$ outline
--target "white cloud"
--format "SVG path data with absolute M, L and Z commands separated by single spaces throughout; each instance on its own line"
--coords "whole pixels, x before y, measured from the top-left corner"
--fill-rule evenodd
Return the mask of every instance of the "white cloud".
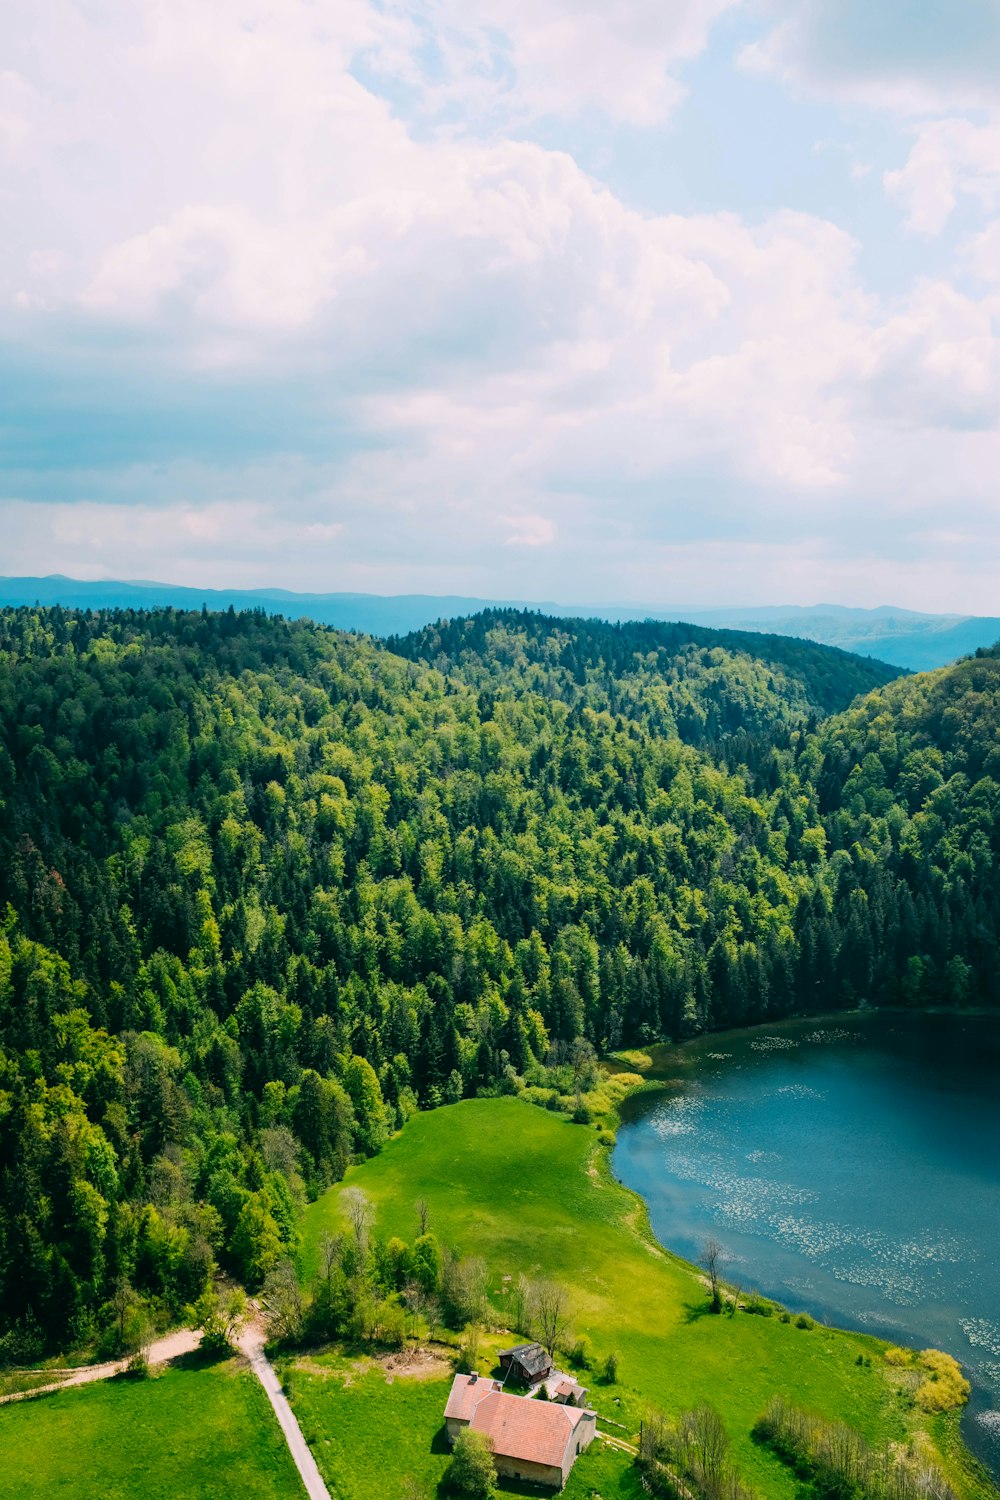
M 593 108 L 613 119 L 645 126 L 661 121 L 685 94 L 676 71 L 704 50 L 713 23 L 740 0 L 580 0 L 419 0 L 403 8 L 434 38 L 434 64 L 422 70 L 411 59 L 407 75 L 423 89 L 425 109 L 441 109 L 457 102 L 471 117 L 510 116 L 520 120 L 541 116 L 572 116 Z
M 984 230 L 968 239 L 962 248 L 960 257 L 965 266 L 982 282 L 1000 286 L 1000 220 L 994 220 Z
M 198 504 L 172 502 L 159 497 L 152 503 L 116 504 L 99 501 L 39 504 L 0 497 L 0 528 L 5 536 L 4 565 L 13 572 L 32 573 L 41 550 L 51 563 L 47 570 L 84 578 L 161 578 L 210 586 L 216 581 L 236 587 L 266 581 L 275 562 L 286 566 L 307 553 L 312 569 L 336 568 L 344 550 L 344 526 L 310 523 L 297 516 L 287 516 L 252 493 L 220 501 L 202 497 Z M 201 477 L 173 470 L 169 479 L 189 485 Z
M 538 515 L 503 516 L 504 521 L 512 528 L 506 539 L 506 545 L 513 546 L 540 547 L 552 544 L 555 540 L 557 533 L 555 524 L 548 518 Z
M 945 282 L 928 280 L 920 283 L 905 305 L 874 332 L 872 343 L 874 362 L 867 391 L 875 414 L 915 429 L 998 430 L 1000 386 L 1000 297 L 978 300 L 961 294 Z
M 155 457 L 127 469 L 108 444 L 74 476 L 81 503 L 25 503 L 26 477 L 8 468 L 4 518 L 22 551 L 5 553 L 5 570 L 51 568 L 252 583 L 273 579 L 315 587 L 437 587 L 484 592 L 664 596 L 654 578 L 699 537 L 760 527 L 837 529 L 910 511 L 924 522 L 961 496 L 973 519 L 985 515 L 1000 454 L 995 423 L 1000 403 L 996 297 L 965 297 L 941 281 L 920 282 L 885 305 L 864 290 L 855 238 L 815 214 L 649 214 L 629 207 L 564 154 L 526 139 L 409 127 L 360 77 L 408 79 L 434 111 L 481 85 L 513 116 L 598 108 L 626 119 L 653 119 L 669 107 L 678 63 L 699 51 L 723 1 L 678 6 L 523 3 L 370 7 L 361 0 L 320 8 L 298 0 L 107 0 L 100 6 L 17 0 L 10 39 L 18 121 L 2 189 L 17 208 L 0 249 L 0 307 L 24 347 L 76 386 L 51 395 L 52 463 L 70 467 L 56 439 L 81 443 L 80 390 L 95 385 L 156 432 Z M 915 152 L 890 184 L 922 228 L 936 223 L 949 194 L 992 192 L 987 136 L 950 121 L 944 188 Z M 308 442 L 291 422 L 247 456 L 256 423 L 269 433 L 276 403 L 310 413 Z M 218 423 L 180 417 L 227 393 Z M 417 46 L 431 24 L 443 58 L 431 69 Z M 967 253 L 982 268 L 994 241 L 982 237 Z
M 1000 124 L 978 126 L 963 118 L 948 118 L 927 123 L 920 129 L 907 161 L 902 168 L 884 173 L 885 188 L 905 209 L 909 229 L 932 235 L 940 232 L 954 210 L 961 193 L 976 199 L 986 211 L 992 210 L 1000 196 Z

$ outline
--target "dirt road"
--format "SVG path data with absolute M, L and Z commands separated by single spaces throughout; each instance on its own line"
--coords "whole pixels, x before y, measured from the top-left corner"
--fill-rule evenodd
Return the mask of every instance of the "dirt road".
M 74 1368 L 63 1372 L 51 1371 L 53 1375 L 61 1372 L 61 1377 L 51 1383 L 1 1397 L 0 1404 L 27 1399 L 34 1396 L 109 1378 L 126 1370 L 128 1363 L 127 1358 L 100 1364 Z M 162 1363 L 197 1349 L 201 1340 L 201 1333 L 185 1329 L 176 1331 L 152 1343 L 148 1352 L 148 1361 L 150 1365 Z

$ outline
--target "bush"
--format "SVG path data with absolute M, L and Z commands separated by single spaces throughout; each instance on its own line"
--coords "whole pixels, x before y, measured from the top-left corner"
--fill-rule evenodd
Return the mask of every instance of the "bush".
M 492 1442 L 485 1434 L 466 1428 L 458 1434 L 452 1456 L 444 1477 L 444 1483 L 447 1490 L 454 1494 L 473 1500 L 491 1500 L 494 1494 L 497 1476 L 492 1454 Z
M 465 1329 L 459 1349 L 457 1368 L 462 1373 L 473 1373 L 477 1371 L 480 1351 L 480 1329 L 475 1324 L 470 1324 Z
M 21 1320 L 0 1339 L 0 1367 L 33 1365 L 41 1359 L 44 1347 L 44 1341 L 40 1328 L 30 1313 L 27 1317 Z
M 617 1138 L 613 1130 L 606 1128 L 601 1128 L 598 1134 L 598 1140 L 600 1144 L 610 1149 L 615 1146 Z
M 795 1319 L 795 1326 L 800 1329 L 810 1330 L 815 1327 L 815 1323 L 811 1316 L 805 1313 L 800 1313 Z
M 920 1408 L 929 1413 L 947 1411 L 963 1405 L 967 1401 L 971 1387 L 962 1374 L 961 1367 L 953 1357 L 939 1350 L 927 1349 L 918 1354 L 911 1350 L 893 1346 L 885 1350 L 885 1362 L 890 1366 L 911 1372 L 907 1378 L 912 1381 L 913 1399 Z
M 576 1369 L 589 1369 L 591 1364 L 591 1349 L 589 1341 L 586 1336 L 580 1335 L 574 1342 L 569 1350 L 569 1361 Z
M 602 1380 L 608 1384 L 617 1384 L 619 1368 L 619 1356 L 616 1351 L 611 1351 L 606 1357 L 602 1367 L 601 1376 Z

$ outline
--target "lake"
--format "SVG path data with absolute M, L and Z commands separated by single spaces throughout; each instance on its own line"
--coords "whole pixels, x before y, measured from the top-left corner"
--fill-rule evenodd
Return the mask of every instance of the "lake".
M 864 1329 L 909 1344 L 944 1348 L 961 1360 L 975 1388 L 963 1426 L 968 1445 L 1000 1476 L 1000 1019 L 919 1014 L 855 1013 L 703 1037 L 679 1047 L 653 1049 L 654 1073 L 663 1086 L 627 1100 L 612 1163 L 619 1179 L 646 1199 L 654 1232 L 665 1246 L 694 1261 L 711 1235 L 726 1248 L 726 1279 L 836 1324 Z

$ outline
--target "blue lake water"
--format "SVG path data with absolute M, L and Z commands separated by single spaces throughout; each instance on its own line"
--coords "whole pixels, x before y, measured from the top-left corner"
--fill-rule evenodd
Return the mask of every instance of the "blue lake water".
M 865 1329 L 912 1345 L 942 1347 L 960 1359 L 975 1387 L 963 1428 L 970 1447 L 1000 1476 L 1000 1018 L 883 1014 L 841 1016 L 716 1035 L 653 1053 L 661 1087 L 630 1099 L 612 1160 L 615 1173 L 647 1201 L 653 1228 L 663 1245 L 696 1260 L 707 1237 L 714 1236 L 726 1249 L 726 1278 L 836 1324 Z

